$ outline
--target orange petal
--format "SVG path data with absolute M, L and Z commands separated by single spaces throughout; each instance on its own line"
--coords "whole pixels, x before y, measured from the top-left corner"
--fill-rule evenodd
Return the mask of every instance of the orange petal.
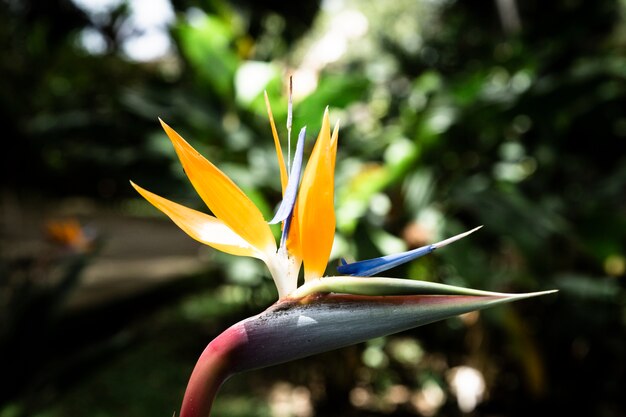
M 287 186 L 288 180 L 288 176 L 287 172 L 280 142 L 274 120 L 273 115 L 268 97 L 265 90 L 264 95 L 266 106 L 271 128 L 277 155 L 279 165 L 280 173 L 281 183 L 283 194 Z
M 147 200 L 157 208 L 167 215 L 175 223 L 191 237 L 200 242 L 227 253 L 240 256 L 244 256 L 259 257 L 260 253 L 240 236 L 234 232 L 220 220 L 207 214 L 194 210 L 173 202 L 148 191 L 135 184 L 131 180 L 131 185 Z
M 213 213 L 218 218 L 234 232 L 258 250 L 267 253 L 276 253 L 276 243 L 269 227 L 259 210 L 237 185 L 221 171 L 197 152 L 178 134 L 160 119 L 163 127 L 173 144 L 186 173 L 197 192 Z
M 294 207 L 293 216 L 296 220 L 292 222 L 286 243 L 288 251 L 295 259 L 302 260 L 302 251 L 300 239 L 299 220 L 298 213 L 299 211 L 297 201 Z M 330 143 L 332 159 L 331 161 L 332 167 L 332 172 L 334 173 L 338 135 L 339 122 L 337 122 L 333 130 Z
M 329 120 L 328 109 L 325 110 L 321 130 L 304 173 L 298 199 L 298 218 L 300 230 L 300 241 L 306 281 L 321 277 L 325 270 L 330 254 L 334 238 L 335 228 L 334 197 L 334 164 L 337 139 L 331 144 L 330 124 Z

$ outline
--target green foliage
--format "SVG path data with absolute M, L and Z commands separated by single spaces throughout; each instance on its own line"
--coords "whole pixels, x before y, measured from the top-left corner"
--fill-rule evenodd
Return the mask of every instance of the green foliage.
M 309 138 L 315 137 L 325 106 L 341 124 L 337 172 L 337 242 L 333 258 L 361 259 L 425 244 L 482 224 L 481 232 L 389 274 L 497 291 L 529 291 L 560 287 L 560 296 L 441 324 L 329 355 L 255 373 L 229 384 L 215 415 L 269 415 L 267 404 L 275 382 L 288 380 L 309 390 L 317 415 L 414 415 L 416 399 L 425 392 L 444 394 L 440 415 L 460 415 L 448 378 L 453 367 L 470 364 L 482 370 L 490 393 L 475 414 L 529 415 L 541 413 L 618 416 L 626 406 L 623 397 L 626 330 L 625 292 L 626 248 L 626 109 L 624 4 L 616 0 L 589 2 L 345 1 L 345 10 L 320 9 L 319 2 L 172 1 L 178 16 L 170 29 L 174 50 L 160 62 L 134 63 L 122 52 L 129 9 L 124 3 L 96 21 L 69 1 L 0 2 L 0 40 L 5 58 L 0 63 L 0 118 L 7 147 L 0 158 L 4 192 L 10 196 L 58 198 L 70 195 L 93 198 L 99 205 L 138 206 L 128 178 L 162 195 L 201 206 L 188 185 L 156 118 L 163 118 L 243 187 L 268 218 L 280 199 L 277 168 L 262 93 L 267 89 L 281 137 L 286 142 L 285 75 L 306 65 L 318 77 L 315 90 L 303 93 L 306 78 L 295 78 L 294 131 L 306 124 Z M 203 291 L 189 299 L 163 296 L 173 321 L 147 320 L 102 329 L 100 342 L 118 331 L 133 333 L 135 342 L 90 358 L 71 384 L 56 372 L 43 385 L 27 379 L 0 410 L 1 416 L 94 414 L 121 415 L 125 403 L 134 405 L 127 415 L 172 414 L 193 361 L 210 337 L 244 315 L 260 311 L 274 295 L 257 264 L 216 257 L 214 264 L 221 271 Z M 307 54 L 330 32 L 336 45 L 357 22 L 346 10 L 366 18 L 367 31 L 348 39 L 344 54 L 336 59 L 321 59 L 329 44 L 311 58 Z M 106 41 L 105 51 L 93 55 L 80 46 L 80 35 L 84 29 L 98 30 Z M 521 27 L 503 25 L 497 7 L 508 2 L 516 5 Z M 393 386 L 406 386 L 414 400 L 395 405 L 389 400 Z M 189 338 L 166 337 L 178 325 Z M 147 386 L 142 379 L 151 368 L 157 375 Z M 86 342 L 69 351 L 83 358 Z M 105 405 L 93 392 L 109 392 Z

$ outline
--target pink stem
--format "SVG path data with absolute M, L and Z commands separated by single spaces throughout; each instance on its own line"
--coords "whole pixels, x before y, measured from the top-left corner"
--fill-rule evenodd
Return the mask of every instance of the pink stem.
M 209 416 L 214 398 L 223 382 L 232 374 L 230 353 L 245 340 L 245 334 L 238 330 L 238 326 L 234 325 L 221 334 L 208 345 L 200 357 L 193 371 L 187 386 L 180 412 L 180 417 L 205 417 Z

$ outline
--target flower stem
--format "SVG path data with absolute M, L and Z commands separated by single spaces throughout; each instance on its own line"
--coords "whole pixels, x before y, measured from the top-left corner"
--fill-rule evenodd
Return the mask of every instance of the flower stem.
M 232 375 L 230 353 L 239 345 L 242 340 L 242 334 L 234 327 L 232 327 L 221 334 L 208 345 L 200 357 L 193 371 L 187 386 L 183 400 L 180 413 L 180 417 L 207 417 L 210 413 L 213 401 L 220 387 L 226 379 Z

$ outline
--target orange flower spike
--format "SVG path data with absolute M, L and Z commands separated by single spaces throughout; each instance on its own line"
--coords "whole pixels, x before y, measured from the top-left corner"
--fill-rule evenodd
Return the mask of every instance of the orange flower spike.
M 283 194 L 287 186 L 288 180 L 288 176 L 280 142 L 275 124 L 271 107 L 268 97 L 267 92 L 264 92 L 264 97 L 273 137 L 280 171 L 281 184 Z
M 260 211 L 238 186 L 220 170 L 196 151 L 177 133 L 165 123 L 159 119 L 165 131 L 172 142 L 185 171 L 189 179 L 200 196 L 214 215 L 234 232 L 259 251 L 269 255 L 275 254 L 276 249 L 276 243 L 269 227 Z
M 291 255 L 300 260 L 302 259 L 302 252 L 300 240 L 299 221 L 295 221 L 292 223 L 287 242 L 287 247 Z M 334 172 L 337 146 L 339 122 L 337 122 L 333 130 L 330 142 L 331 165 L 332 165 L 331 171 L 333 179 L 333 189 L 334 187 Z M 298 219 L 298 204 L 296 204 L 293 213 L 294 219 Z M 333 217 L 332 221 L 334 221 Z M 332 243 L 331 248 L 332 250 Z
M 319 135 L 304 173 L 298 198 L 298 219 L 300 230 L 300 242 L 305 273 L 305 281 L 307 281 L 321 277 L 325 270 L 330 254 L 334 238 L 335 228 L 334 199 L 334 164 L 337 140 L 332 146 L 328 109 L 326 109 Z
M 148 201 L 168 216 L 171 220 L 191 237 L 200 242 L 219 250 L 233 255 L 244 256 L 259 257 L 263 255 L 259 252 L 241 237 L 228 228 L 223 222 L 216 218 L 207 214 L 191 209 L 166 199 L 144 189 L 131 181 L 131 185 Z

